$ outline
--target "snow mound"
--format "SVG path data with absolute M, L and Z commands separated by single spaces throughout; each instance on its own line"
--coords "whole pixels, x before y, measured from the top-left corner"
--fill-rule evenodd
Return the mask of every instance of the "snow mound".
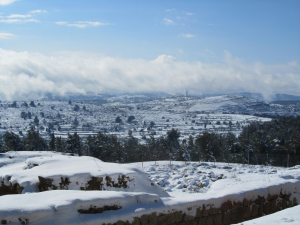
M 1 155 L 0 162 L 2 166 L 0 168 L 0 178 L 2 189 L 9 186 L 15 187 L 16 192 L 24 194 L 30 192 L 38 192 L 50 190 L 100 190 L 115 191 L 138 192 L 144 192 L 157 194 L 160 196 L 169 196 L 159 185 L 151 183 L 147 174 L 132 166 L 112 163 L 107 163 L 92 157 L 83 157 L 64 155 L 60 153 L 44 152 L 35 153 L 25 152 L 9 152 Z
M 146 209 L 162 206 L 163 204 L 161 200 L 157 195 L 145 193 L 115 192 L 114 191 L 108 192 L 90 191 L 86 192 L 82 191 L 59 190 L 55 191 L 49 191 L 38 193 L 34 193 L 22 195 L 8 195 L 0 197 L 0 218 L 7 223 L 20 223 L 25 224 L 29 223 L 40 224 L 91 224 L 108 223 L 115 220 L 116 214 L 118 215 L 118 219 L 127 218 L 129 213 L 135 213 L 135 215 L 143 214 Z

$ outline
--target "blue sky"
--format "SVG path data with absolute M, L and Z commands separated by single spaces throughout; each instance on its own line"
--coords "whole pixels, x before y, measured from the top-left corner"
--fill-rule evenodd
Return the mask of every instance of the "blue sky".
M 103 93 L 118 91 L 128 92 L 147 91 L 164 91 L 170 93 L 183 93 L 187 90 L 191 93 L 227 93 L 243 91 L 258 92 L 270 100 L 275 93 L 283 93 L 300 95 L 300 12 L 300 0 L 254 0 L 250 1 L 236 0 L 179 0 L 153 0 L 149 1 L 131 0 L 0 0 L 0 98 L 9 99 L 33 98 L 48 92 L 81 92 L 94 91 Z
M 243 59 L 247 62 L 261 62 L 270 64 L 287 62 L 295 60 L 299 62 L 300 54 L 300 1 L 278 1 L 274 0 L 268 1 L 261 0 L 257 1 L 220 1 L 180 0 L 140 1 L 132 0 L 128 1 L 120 0 L 63 0 L 18 0 L 6 5 L 0 6 L 1 17 L 0 32 L 15 35 L 13 39 L 0 39 L 0 48 L 18 51 L 33 51 L 47 54 L 59 51 L 87 51 L 114 57 L 153 59 L 162 54 L 171 55 L 181 60 L 188 61 L 195 61 L 217 62 L 222 59 L 224 50 L 228 51 L 235 56 Z M 26 15 L 31 17 L 21 18 L 24 22 L 5 23 L 11 14 Z M 83 28 L 67 25 L 76 24 L 81 21 L 98 22 L 102 24 Z M 57 22 L 68 22 L 66 25 L 58 25 Z M 31 14 L 35 10 L 47 11 Z M 31 19 L 36 20 L 40 22 L 25 22 Z

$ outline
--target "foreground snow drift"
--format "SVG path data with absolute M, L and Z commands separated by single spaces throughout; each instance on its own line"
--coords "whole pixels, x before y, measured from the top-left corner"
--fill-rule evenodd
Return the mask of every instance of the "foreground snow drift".
M 9 193 L 9 187 L 17 193 L 39 192 L 49 190 L 106 190 L 115 191 L 144 192 L 157 194 L 160 196 L 169 196 L 161 187 L 150 182 L 147 174 L 132 166 L 110 163 L 106 163 L 92 157 L 82 157 L 63 155 L 59 153 L 43 152 L 31 153 L 33 152 L 8 152 L 0 156 L 0 179 L 1 183 L 0 190 L 0 195 L 13 194 Z
M 23 224 L 31 223 L 35 224 L 93 224 L 101 222 L 102 223 L 109 223 L 117 214 L 118 220 L 127 219 L 129 213 L 135 213 L 136 216 L 143 214 L 146 209 L 162 206 L 163 204 L 158 196 L 154 194 L 140 193 L 105 191 L 106 192 L 92 191 L 76 191 L 58 190 L 56 191 L 48 191 L 40 193 L 34 193 L 22 195 L 9 195 L 0 197 L 0 218 L 7 223 L 20 223 L 24 222 Z
M 300 206 L 294 206 L 296 207 L 289 208 L 273 214 L 265 216 L 255 219 L 241 223 L 238 224 L 241 225 L 264 225 L 268 224 L 285 225 L 287 224 L 292 225 L 299 225 L 300 223 L 300 213 L 299 215 L 300 210 Z

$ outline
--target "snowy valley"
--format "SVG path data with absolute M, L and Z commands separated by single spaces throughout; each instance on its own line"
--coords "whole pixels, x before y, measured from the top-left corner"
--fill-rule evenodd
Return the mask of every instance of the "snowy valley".
M 0 156 L 0 223 L 5 224 L 173 224 L 232 224 L 275 212 L 298 204 L 300 200 L 300 182 L 297 138 L 289 137 L 285 148 L 276 138 L 261 148 L 252 142 L 252 148 L 247 141 L 265 137 L 265 133 L 274 122 L 264 127 L 265 123 L 281 116 L 299 116 L 299 104 L 283 105 L 269 103 L 240 96 L 222 96 L 203 98 L 179 96 L 169 96 L 161 98 L 128 95 L 108 98 L 102 103 L 84 100 L 79 101 L 45 100 L 1 103 L 0 108 L 1 133 L 5 138 L 6 149 Z M 47 149 L 61 139 L 65 140 L 67 149 L 70 137 L 82 138 L 79 142 L 83 150 L 37 151 L 30 143 L 29 136 L 35 134 L 41 137 Z M 6 143 L 14 135 L 18 136 L 24 147 L 23 152 L 8 148 L 15 145 Z M 212 138 L 208 145 L 215 146 L 209 149 L 205 147 L 205 138 Z M 97 143 L 96 151 L 91 149 L 90 141 Z M 280 119 L 277 126 L 292 122 Z M 162 148 L 166 150 L 165 156 L 160 156 Z M 261 127 L 253 133 L 252 128 Z M 116 155 L 112 158 L 104 153 Z M 34 151 L 24 151 L 32 147 Z M 10 136 L 5 136 L 6 132 L 10 132 Z M 196 143 L 191 149 L 190 143 Z M 290 160 L 288 154 L 294 154 Z M 289 146 L 294 146 L 291 153 Z M 241 132 L 245 139 L 239 137 Z M 231 138 L 231 144 L 226 142 Z M 162 161 L 160 157 L 168 160 Z
M 112 103 L 107 103 L 99 105 L 94 102 L 82 100 L 80 101 L 57 101 L 43 100 L 35 101 L 33 106 L 30 106 L 29 102 L 18 102 L 12 107 L 12 102 L 4 103 L 0 103 L 0 134 L 8 131 L 12 131 L 19 134 L 20 132 L 25 134 L 31 126 L 35 126 L 44 138 L 49 139 L 49 134 L 53 132 L 58 136 L 67 137 L 67 133 L 72 133 L 76 132 L 81 137 L 86 137 L 99 131 L 106 133 L 113 134 L 123 138 L 128 136 L 128 132 L 130 129 L 131 135 L 139 139 L 148 138 L 150 134 L 157 137 L 166 135 L 167 131 L 173 128 L 179 130 L 182 135 L 182 139 L 197 135 L 206 131 L 211 132 L 226 133 L 229 131 L 239 134 L 244 126 L 248 124 L 252 121 L 270 121 L 270 118 L 278 116 L 294 116 L 300 114 L 300 104 L 294 104 L 285 106 L 277 104 L 271 104 L 258 100 L 251 99 L 241 96 L 223 96 L 204 98 L 178 96 L 155 99 L 148 97 L 146 101 L 144 96 L 141 100 L 135 96 L 124 102 L 125 96 L 107 98 L 106 102 L 115 101 Z M 36 116 L 38 121 L 34 122 Z M 131 115 L 132 119 L 128 120 Z

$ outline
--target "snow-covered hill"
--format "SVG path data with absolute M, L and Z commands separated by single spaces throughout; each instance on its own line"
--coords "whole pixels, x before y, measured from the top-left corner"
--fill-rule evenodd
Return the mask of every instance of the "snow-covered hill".
M 285 106 L 273 104 L 240 96 L 223 96 L 204 98 L 188 97 L 180 96 L 178 97 L 169 97 L 144 101 L 135 101 L 128 103 L 122 101 L 98 105 L 90 102 L 72 102 L 70 105 L 68 101 L 35 101 L 35 107 L 29 107 L 25 106 L 24 102 L 17 102 L 17 108 L 8 107 L 12 103 L 4 103 L 0 104 L 0 134 L 8 131 L 23 134 L 34 125 L 38 128 L 41 134 L 48 138 L 50 132 L 55 132 L 56 136 L 66 137 L 67 133 L 72 133 L 77 132 L 81 137 L 85 137 L 90 134 L 94 134 L 99 131 L 107 133 L 115 134 L 121 137 L 128 137 L 128 130 L 132 130 L 132 135 L 137 138 L 148 137 L 152 134 L 156 137 L 166 134 L 167 131 L 173 128 L 178 129 L 182 135 L 181 139 L 186 138 L 190 135 L 194 136 L 202 133 L 206 131 L 211 132 L 226 133 L 229 131 L 239 134 L 244 126 L 254 120 L 268 121 L 271 119 L 264 117 L 259 117 L 259 115 L 269 116 L 282 115 L 298 115 L 300 112 L 300 106 L 295 105 L 291 106 Z M 129 116 L 134 116 L 134 120 L 130 122 L 126 122 Z M 34 117 L 37 117 L 39 124 L 34 124 Z M 117 116 L 121 119 L 122 123 L 116 123 Z M 150 122 L 154 122 L 154 126 L 150 127 Z M 73 124 L 76 117 L 78 124 Z

